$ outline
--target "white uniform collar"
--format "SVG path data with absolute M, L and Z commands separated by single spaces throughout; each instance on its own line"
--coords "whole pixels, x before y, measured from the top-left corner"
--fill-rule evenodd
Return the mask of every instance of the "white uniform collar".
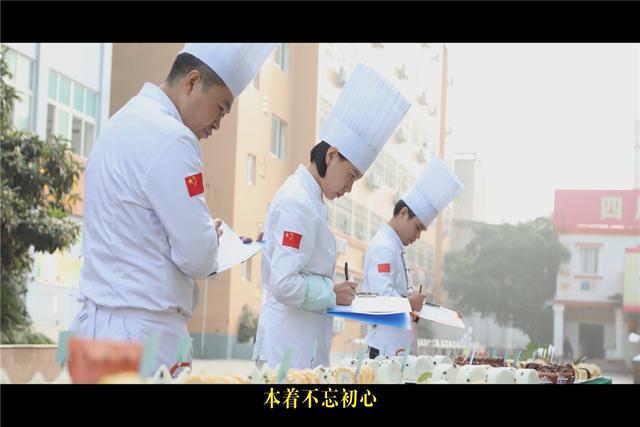
M 391 238 L 393 242 L 395 242 L 399 249 L 402 251 L 404 250 L 404 246 L 399 236 L 395 230 L 387 223 L 383 222 L 380 227 L 381 230 Z
M 311 196 L 311 198 L 316 204 L 318 208 L 321 212 L 325 212 L 326 208 L 324 201 L 323 196 L 322 190 L 319 184 L 304 165 L 299 165 L 295 172 L 295 174 L 299 179 L 302 185 L 305 189 Z
M 152 83 L 146 82 L 143 87 L 139 93 L 139 95 L 151 98 L 157 101 L 165 107 L 167 112 L 181 123 L 183 123 L 182 118 L 177 108 L 173 102 L 160 87 Z

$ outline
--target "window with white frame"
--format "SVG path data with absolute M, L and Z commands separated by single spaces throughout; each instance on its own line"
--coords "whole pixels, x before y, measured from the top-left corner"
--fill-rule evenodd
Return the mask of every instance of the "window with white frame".
M 372 173 L 379 177 L 382 181 L 384 178 L 384 169 L 386 153 L 383 152 L 379 154 L 379 155 L 374 162 L 371 168 Z
M 247 159 L 247 179 L 248 183 L 252 186 L 255 186 L 256 164 L 256 156 L 252 154 L 248 154 Z
M 327 57 L 330 61 L 333 61 L 334 57 L 334 44 L 332 43 L 323 43 L 324 47 L 324 50 Z
M 284 71 L 288 71 L 289 55 L 289 45 L 286 43 L 280 43 L 276 45 L 275 51 L 274 60 L 278 67 Z
M 416 264 L 421 267 L 426 267 L 426 251 L 425 244 L 423 241 L 419 240 L 412 244 L 415 246 L 416 258 Z
M 392 189 L 396 189 L 397 171 L 397 162 L 393 156 L 387 154 L 386 159 L 384 180 L 385 184 Z
M 373 237 L 377 232 L 379 228 L 383 221 L 383 218 L 376 214 L 372 212 L 369 212 L 369 238 L 372 239 Z
M 335 225 L 335 220 L 334 216 L 335 212 L 334 201 L 330 200 L 327 200 L 325 204 L 326 206 L 328 223 L 330 227 L 334 227 Z
M 416 245 L 410 245 L 405 249 L 408 262 L 412 264 L 417 264 L 417 249 Z
M 368 221 L 368 210 L 363 206 L 357 203 L 354 203 L 354 237 L 359 240 L 366 241 L 368 237 L 367 229 Z
M 276 116 L 272 114 L 272 126 L 271 149 L 271 153 L 275 155 L 278 159 L 284 159 L 286 151 L 287 129 L 287 124 Z
M 55 135 L 70 142 L 74 152 L 87 158 L 93 147 L 95 138 L 96 122 L 98 107 L 98 93 L 54 71 L 49 70 L 47 122 L 47 138 Z
M 581 247 L 579 250 L 580 255 L 579 260 L 580 260 L 580 264 L 579 268 L 580 274 L 591 274 L 593 275 L 598 274 L 598 262 L 599 248 L 595 247 Z
M 12 112 L 11 123 L 16 129 L 23 130 L 32 130 L 33 104 L 33 75 L 34 65 L 32 60 L 25 56 L 11 49 L 8 49 L 5 56 L 5 60 L 8 67 L 8 71 L 12 74 L 11 78 L 6 81 L 8 85 L 12 86 L 15 90 L 20 99 L 16 101 Z
M 251 281 L 251 263 L 252 259 L 249 259 L 243 263 L 242 264 L 242 279 L 245 281 Z
M 427 262 L 426 267 L 430 273 L 434 271 L 435 257 L 435 250 L 433 246 L 433 245 L 427 243 L 426 246 L 426 250 Z
M 412 143 L 417 146 L 420 146 L 423 140 L 422 127 L 421 123 L 417 120 L 413 120 L 411 124 L 411 138 L 410 138 Z
M 350 237 L 352 233 L 352 209 L 353 205 L 352 200 L 346 197 L 342 197 L 337 200 L 336 205 L 336 228 L 344 233 Z
M 318 115 L 318 119 L 319 121 L 318 125 L 318 129 L 319 131 L 322 127 L 332 108 L 332 104 L 324 98 L 321 97 L 320 99 Z
M 409 172 L 403 166 L 399 165 L 398 168 L 398 180 L 397 187 L 399 192 L 404 195 L 409 188 L 411 184 L 411 176 Z

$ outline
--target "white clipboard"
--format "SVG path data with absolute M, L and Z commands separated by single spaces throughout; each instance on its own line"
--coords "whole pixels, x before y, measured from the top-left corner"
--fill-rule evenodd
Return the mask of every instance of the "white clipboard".
M 226 223 L 222 222 L 221 228 L 223 232 L 219 239 L 218 258 L 218 269 L 208 276 L 212 276 L 223 272 L 231 268 L 236 265 L 243 263 L 257 254 L 263 249 L 264 241 L 254 241 L 250 243 L 243 243 L 235 231 L 230 228 Z

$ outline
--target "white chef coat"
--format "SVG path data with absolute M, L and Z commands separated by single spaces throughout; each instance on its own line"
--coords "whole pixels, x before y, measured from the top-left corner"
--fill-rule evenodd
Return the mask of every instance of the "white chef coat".
M 197 303 L 197 286 L 194 279 L 205 277 L 217 269 L 218 241 L 213 221 L 205 201 L 201 154 L 197 136 L 184 124 L 176 107 L 167 95 L 156 85 L 146 83 L 140 92 L 109 120 L 103 129 L 88 160 L 85 178 L 83 237 L 84 264 L 81 271 L 79 299 L 86 303 L 72 325 L 81 335 L 118 340 L 142 340 L 155 331 L 162 333 L 158 362 L 170 366 L 179 339 L 187 333 L 186 324 Z M 130 326 L 116 328 L 102 322 L 121 322 Z
M 386 223 L 382 223 L 369 245 L 365 257 L 363 291 L 368 292 L 374 292 L 382 296 L 408 297 L 411 292 L 408 276 L 407 265 L 404 256 L 404 247 L 400 238 L 394 229 Z M 412 329 L 408 330 L 389 326 L 377 325 L 371 329 L 365 338 L 365 342 L 371 347 L 378 349 L 381 355 L 395 355 L 398 350 L 402 349 L 416 353 L 417 341 L 416 324 L 411 321 Z
M 310 368 L 320 364 L 328 366 L 332 334 L 333 318 L 325 314 L 327 306 L 311 311 L 302 308 L 308 293 L 307 286 L 315 286 L 307 279 L 320 276 L 330 283 L 332 292 L 336 258 L 336 241 L 328 225 L 326 208 L 320 186 L 306 168 L 300 165 L 294 174 L 287 179 L 277 192 L 269 208 L 264 231 L 265 244 L 262 261 L 262 292 L 266 293 L 261 309 L 254 353 L 254 360 L 266 361 L 272 368 L 282 361 L 285 351 L 289 348 L 293 349 L 292 368 Z M 301 236 L 298 248 L 285 245 L 286 233 L 294 233 Z M 314 343 L 317 343 L 317 352 L 313 355 Z M 335 305 L 335 293 L 333 299 Z

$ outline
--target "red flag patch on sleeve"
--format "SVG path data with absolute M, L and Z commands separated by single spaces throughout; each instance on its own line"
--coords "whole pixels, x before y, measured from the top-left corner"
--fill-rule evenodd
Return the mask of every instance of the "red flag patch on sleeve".
M 380 273 L 390 273 L 390 263 L 385 263 L 383 264 L 378 264 L 377 266 L 379 274 Z
M 201 194 L 204 192 L 204 188 L 203 177 L 202 173 L 198 173 L 193 175 L 185 177 L 185 182 L 187 187 L 188 193 L 190 197 L 196 196 Z
M 293 232 L 287 231 L 285 230 L 283 234 L 283 238 L 282 243 L 283 246 L 288 246 L 297 249 L 299 249 L 301 240 L 303 236 L 300 234 Z

